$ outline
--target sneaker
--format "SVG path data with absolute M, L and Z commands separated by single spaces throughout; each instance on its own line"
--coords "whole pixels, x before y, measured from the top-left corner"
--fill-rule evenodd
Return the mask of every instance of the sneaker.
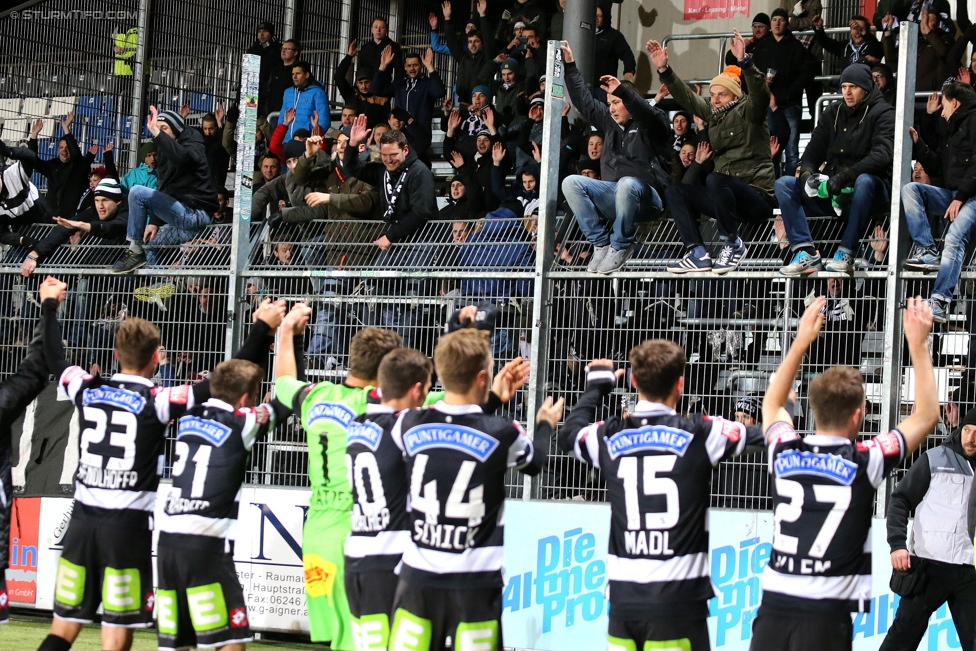
M 784 276 L 797 277 L 823 271 L 822 260 L 821 256 L 818 254 L 811 255 L 805 251 L 798 251 L 789 264 L 780 268 L 779 273 Z
M 933 296 L 929 299 L 929 303 L 933 312 L 933 322 L 943 324 L 947 323 L 948 317 L 948 301 Z
M 174 284 L 170 283 L 157 283 L 153 285 L 136 288 L 133 293 L 135 298 L 138 300 L 156 305 L 161 311 L 168 311 L 164 302 L 172 297 L 176 292 L 176 288 Z
M 712 262 L 710 257 L 707 253 L 701 258 L 695 257 L 692 252 L 688 252 L 681 260 L 676 263 L 669 265 L 666 269 L 669 273 L 681 274 L 699 271 L 710 271 L 712 268 Z
M 610 244 L 605 246 L 594 246 L 587 267 L 587 271 L 591 273 L 597 273 L 601 264 L 606 257 L 611 248 Z
M 129 273 L 146 265 L 147 261 L 145 253 L 133 253 L 130 251 L 125 257 L 114 264 L 111 270 L 114 273 Z
M 748 251 L 748 249 L 744 244 L 738 249 L 726 244 L 720 253 L 718 259 L 712 269 L 713 273 L 722 274 L 735 270 L 739 265 L 741 261 Z
M 915 246 L 912 255 L 904 261 L 903 268 L 907 270 L 933 273 L 939 271 L 941 257 L 936 247 L 930 247 L 924 248 Z
M 626 261 L 630 259 L 636 246 L 632 245 L 626 249 L 620 250 L 614 249 L 610 247 L 604 258 L 597 268 L 597 273 L 608 275 L 622 268 Z
M 838 273 L 844 273 L 853 277 L 854 269 L 854 261 L 852 256 L 848 253 L 838 250 L 835 254 L 833 259 L 824 266 L 827 271 Z

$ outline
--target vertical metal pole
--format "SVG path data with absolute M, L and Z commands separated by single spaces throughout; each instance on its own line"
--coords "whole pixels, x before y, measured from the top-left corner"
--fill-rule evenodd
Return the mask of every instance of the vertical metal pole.
M 400 37 L 399 42 L 403 42 L 403 35 L 398 34 L 399 18 L 402 9 L 400 0 L 390 0 L 388 25 L 389 35 L 390 38 L 396 40 L 395 35 L 399 35 Z M 368 34 L 365 38 L 370 37 Z
M 894 163 L 893 167 L 888 259 L 888 271 L 886 281 L 885 317 L 883 365 L 885 380 L 882 384 L 882 404 L 886 406 L 882 414 L 881 431 L 887 431 L 896 425 L 900 418 L 902 360 L 901 356 L 903 331 L 899 306 L 902 287 L 901 266 L 909 247 L 909 237 L 900 235 L 908 232 L 900 208 L 900 189 L 912 179 L 911 161 L 912 141 L 908 128 L 913 124 L 916 77 L 916 63 L 918 40 L 918 24 L 903 21 L 900 25 L 899 43 L 898 82 L 896 101 L 896 128 L 894 136 Z M 887 491 L 878 493 L 878 506 L 880 512 L 884 512 L 887 495 L 892 486 L 890 478 Z
M 559 162 L 561 127 L 561 112 L 566 102 L 564 67 L 558 41 L 549 41 L 547 50 L 545 106 L 542 147 L 542 168 L 540 190 L 540 207 L 537 229 L 537 243 L 535 263 L 531 336 L 530 385 L 528 395 L 528 431 L 530 438 L 534 437 L 535 423 L 535 414 L 545 398 L 548 352 L 550 335 L 548 322 L 551 298 L 549 274 L 554 258 L 555 240 L 555 220 L 559 187 Z M 538 485 L 533 486 L 531 478 L 525 477 L 524 499 L 530 499 L 538 493 Z
M 143 124 L 142 108 L 144 103 L 145 85 L 145 66 L 148 50 L 148 35 L 150 0 L 139 0 L 137 30 L 137 47 L 130 66 L 132 73 L 132 85 L 130 111 L 132 126 L 128 164 L 129 169 L 135 169 L 140 163 L 138 152 L 140 147 Z
M 587 84 L 593 85 L 596 81 L 593 77 L 594 73 L 596 0 L 573 0 L 566 3 L 564 17 L 563 39 L 567 41 L 572 48 L 577 66 Z M 554 43 L 558 45 L 558 41 L 551 41 L 548 47 L 552 48 Z M 605 16 L 605 20 L 609 20 L 611 16 Z
M 284 12 L 284 16 L 282 24 L 281 35 L 282 41 L 294 38 L 294 34 L 296 10 L 296 0 L 285 0 Z
M 236 347 L 242 340 L 242 326 L 244 319 L 238 317 L 239 297 L 243 296 L 243 273 L 250 256 L 250 220 L 256 132 L 260 77 L 260 56 L 246 53 L 242 58 L 240 96 L 240 113 L 237 125 L 237 156 L 235 178 L 234 212 L 236 216 L 232 229 L 230 274 L 228 280 L 228 305 L 225 358 L 230 358 Z

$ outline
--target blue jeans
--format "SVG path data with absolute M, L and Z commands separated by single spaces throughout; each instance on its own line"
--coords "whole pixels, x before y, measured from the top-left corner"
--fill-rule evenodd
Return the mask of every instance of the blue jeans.
M 129 214 L 128 219 L 127 237 L 130 242 L 142 246 L 145 228 L 148 222 L 148 212 L 165 222 L 166 226 L 162 227 L 149 245 L 145 247 L 148 263 L 153 264 L 156 257 L 153 248 L 184 243 L 196 238 L 203 229 L 211 224 L 211 217 L 204 209 L 192 209 L 170 196 L 144 186 L 134 186 L 130 191 L 128 197 Z
M 625 177 L 616 182 L 595 180 L 579 175 L 571 175 L 562 181 L 562 188 L 567 202 L 572 210 L 583 233 L 591 244 L 600 248 L 609 244 L 618 250 L 628 249 L 634 243 L 637 223 L 651 220 L 663 214 L 663 202 L 656 190 L 648 183 L 634 177 Z
M 955 220 L 951 222 L 945 235 L 941 261 L 932 296 L 947 301 L 952 299 L 965 259 L 965 254 L 971 233 L 976 226 L 976 198 L 967 201 L 960 210 Z M 913 182 L 903 187 L 901 195 L 908 228 L 915 244 L 922 247 L 931 247 L 935 245 L 928 216 L 942 217 L 955 196 L 955 191 Z
M 792 250 L 797 250 L 804 247 L 815 247 L 806 216 L 835 216 L 834 212 L 829 200 L 808 197 L 798 179 L 792 176 L 783 176 L 774 183 L 774 190 L 780 207 L 787 236 Z M 889 190 L 881 178 L 872 175 L 860 174 L 855 181 L 854 190 L 850 204 L 843 208 L 842 217 L 846 216 L 847 221 L 838 249 L 853 256 L 857 250 L 859 240 L 864 233 L 872 214 L 883 211 L 890 202 Z
M 780 107 L 776 112 L 785 120 L 789 127 L 789 136 L 786 143 L 781 143 L 785 157 L 785 167 L 782 173 L 787 176 L 793 176 L 799 164 L 799 147 L 800 126 L 802 111 L 801 106 L 797 105 L 794 106 Z

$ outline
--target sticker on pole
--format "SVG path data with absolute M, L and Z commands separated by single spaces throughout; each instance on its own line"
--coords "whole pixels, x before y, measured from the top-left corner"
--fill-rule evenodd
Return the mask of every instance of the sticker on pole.
M 564 86 L 560 85 L 554 84 L 552 86 L 552 92 L 551 94 L 554 99 L 564 99 L 565 95 L 564 94 Z

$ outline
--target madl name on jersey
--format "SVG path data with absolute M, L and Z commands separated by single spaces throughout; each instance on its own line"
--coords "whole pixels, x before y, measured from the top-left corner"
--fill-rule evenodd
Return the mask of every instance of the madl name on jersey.
M 116 407 L 132 413 L 138 413 L 142 411 L 146 404 L 145 398 L 137 393 L 121 388 L 106 386 L 85 389 L 83 397 L 83 405 L 87 406 L 93 404 L 104 404 Z
M 355 443 L 360 443 L 375 452 L 379 446 L 382 436 L 382 428 L 371 422 L 364 423 L 352 422 L 347 429 L 347 447 Z
M 357 416 L 354 412 L 344 405 L 336 403 L 316 403 L 310 410 L 308 416 L 308 425 L 314 425 L 320 421 L 331 421 L 340 426 L 347 429 Z
M 192 435 L 201 437 L 219 448 L 230 436 L 232 432 L 231 428 L 221 423 L 215 421 L 203 419 L 193 416 L 184 416 L 179 421 L 179 425 L 177 439 Z
M 774 464 L 774 469 L 777 477 L 788 477 L 794 475 L 813 475 L 832 480 L 844 485 L 851 485 L 856 476 L 858 466 L 853 462 L 834 454 L 817 453 L 805 451 L 789 450 L 778 454 Z
M 623 430 L 607 438 L 608 451 L 612 460 L 622 455 L 650 450 L 668 452 L 683 456 L 687 450 L 692 440 L 692 434 L 680 429 L 664 426 L 647 426 L 637 429 L 631 429 Z
M 470 455 L 482 462 L 486 461 L 499 444 L 498 440 L 483 432 L 465 426 L 441 424 L 434 425 L 421 425 L 410 429 L 403 437 L 406 452 L 412 457 L 422 450 L 430 448 L 444 448 L 456 450 Z

